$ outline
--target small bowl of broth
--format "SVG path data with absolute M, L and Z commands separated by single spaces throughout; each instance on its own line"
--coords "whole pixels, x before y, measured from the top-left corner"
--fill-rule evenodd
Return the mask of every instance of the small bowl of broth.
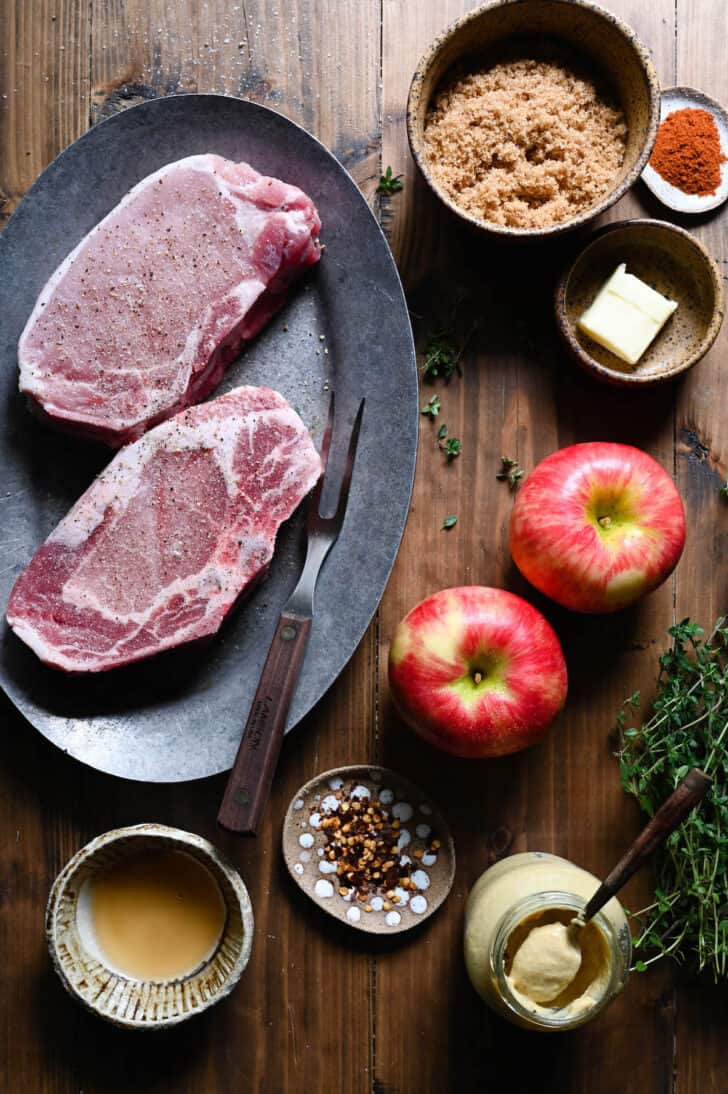
M 157 1029 L 175 1025 L 207 1009 L 232 992 L 249 960 L 253 935 L 253 912 L 248 892 L 239 874 L 208 841 L 192 833 L 157 824 L 144 824 L 103 833 L 77 852 L 60 873 L 51 889 L 46 916 L 46 933 L 53 964 L 66 990 L 97 1015 L 121 1027 L 136 1029 Z

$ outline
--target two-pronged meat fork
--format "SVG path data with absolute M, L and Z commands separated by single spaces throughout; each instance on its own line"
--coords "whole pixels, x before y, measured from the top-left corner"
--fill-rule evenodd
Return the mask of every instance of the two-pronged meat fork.
M 328 459 L 334 421 L 334 397 L 332 393 L 327 424 L 322 444 L 321 455 L 324 470 L 312 494 L 307 519 L 308 544 L 304 567 L 297 585 L 282 611 L 250 711 L 236 759 L 229 778 L 218 816 L 218 824 L 232 832 L 255 835 L 268 798 L 280 751 L 285 724 L 305 654 L 313 618 L 315 586 L 323 563 L 339 535 L 344 521 L 365 400 L 360 403 L 351 434 L 336 508 L 332 516 L 322 516 L 320 506 L 324 485 L 329 476 Z

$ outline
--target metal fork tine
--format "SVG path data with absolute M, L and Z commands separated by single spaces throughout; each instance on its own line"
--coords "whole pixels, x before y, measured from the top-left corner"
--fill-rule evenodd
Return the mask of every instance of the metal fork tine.
M 321 566 L 337 539 L 342 526 L 346 509 L 365 402 L 362 398 L 351 433 L 335 513 L 327 518 L 319 513 L 320 496 L 328 474 L 326 469 L 311 500 L 307 524 L 308 539 L 305 563 L 298 582 L 284 607 L 284 613 L 289 612 L 303 619 L 312 618 L 316 583 Z M 333 412 L 332 408 L 321 450 L 322 460 L 328 461 L 328 448 L 331 438 Z
M 309 523 L 318 514 L 323 487 L 328 468 L 328 457 L 333 431 L 335 403 L 335 392 L 332 390 L 330 401 L 327 421 L 320 452 L 323 470 L 314 488 L 309 505 Z
M 344 471 L 342 478 L 337 507 L 332 520 L 339 526 L 343 520 L 347 505 L 351 481 L 356 455 L 363 414 L 365 400 L 363 397 L 360 403 L 352 430 Z

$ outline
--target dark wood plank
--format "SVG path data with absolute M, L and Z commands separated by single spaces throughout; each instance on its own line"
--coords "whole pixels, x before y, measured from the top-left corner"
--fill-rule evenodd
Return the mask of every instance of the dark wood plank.
M 641 822 L 619 788 L 609 735 L 618 703 L 637 686 L 649 693 L 658 651 L 674 615 L 692 614 L 707 626 L 725 605 L 726 534 L 716 488 L 728 471 L 721 433 L 726 397 L 718 372 L 728 336 L 681 386 L 641 397 L 610 392 L 579 376 L 565 360 L 553 334 L 549 302 L 553 278 L 578 240 L 543 255 L 550 273 L 533 272 L 523 299 L 522 256 L 467 239 L 427 194 L 408 157 L 403 120 L 407 85 L 417 59 L 438 30 L 473 2 L 469 0 L 386 0 L 381 38 L 377 0 L 179 1 L 84 0 L 5 1 L 0 111 L 0 195 L 7 216 L 43 165 L 93 121 L 142 98 L 187 90 L 218 90 L 267 102 L 319 134 L 371 195 L 379 168 L 380 112 L 385 130 L 381 162 L 405 174 L 405 192 L 385 204 L 384 217 L 406 281 L 420 342 L 432 326 L 452 322 L 467 344 L 464 378 L 441 391 L 444 419 L 464 443 L 463 457 L 447 468 L 424 421 L 418 478 L 407 535 L 380 617 L 334 690 L 286 745 L 263 832 L 254 844 L 218 834 L 213 821 L 224 779 L 176 787 L 138 786 L 89 772 L 59 754 L 22 723 L 5 702 L 0 779 L 0 822 L 6 835 L 0 944 L 4 956 L 2 1089 L 58 1094 L 81 1090 L 227 1091 L 409 1092 L 484 1091 L 505 1078 L 514 1090 L 537 1079 L 542 1091 L 659 1094 L 685 1094 L 722 1091 L 727 1052 L 718 1021 L 726 993 L 680 981 L 676 995 L 669 967 L 635 978 L 619 1001 L 590 1028 L 562 1038 L 535 1039 L 494 1020 L 481 1006 L 465 978 L 461 956 L 461 912 L 469 887 L 485 865 L 507 852 L 537 846 L 567 855 L 598 873 L 608 870 Z M 532 596 L 509 562 L 506 533 L 511 497 L 494 477 L 502 451 L 517 456 L 526 469 L 555 447 L 593 437 L 636 442 L 676 471 L 693 533 L 675 581 L 634 611 L 601 622 L 569 616 L 534 597 L 562 634 L 571 676 L 570 706 L 548 740 L 532 753 L 487 765 L 448 759 L 419 743 L 394 717 L 387 699 L 384 667 L 389 636 L 400 617 L 422 596 L 450 583 L 502 584 Z M 74 849 L 100 830 L 153 818 L 201 832 L 227 849 L 250 886 L 257 919 L 252 963 L 233 998 L 192 1027 L 148 1043 L 105 1027 L 66 1000 L 48 965 L 42 935 L 43 908 L 52 877 Z M 350 933 L 323 921 L 289 884 L 281 865 L 279 819 L 297 786 L 320 769 L 374 755 L 418 779 L 444 806 L 455 833 L 460 867 L 448 906 L 416 935 L 381 945 L 373 954 Z M 652 47 L 663 83 L 688 82 L 728 100 L 722 49 L 728 16 L 716 0 L 609 0 Z M 639 188 L 609 215 L 666 214 Z M 724 221 L 715 217 L 696 230 L 725 264 Z M 649 888 L 643 877 L 629 887 L 624 901 L 636 907 Z M 440 532 L 441 517 L 454 511 L 461 519 L 452 533 Z
M 378 91 L 380 40 L 378 3 L 342 3 L 338 0 L 283 0 L 275 6 L 265 0 L 212 1 L 182 0 L 172 5 L 162 0 L 99 0 L 94 6 L 92 41 L 92 99 L 95 118 L 145 98 L 185 91 L 213 91 L 246 97 L 275 108 L 316 134 L 331 149 L 365 189 L 372 187 L 379 149 Z
M 254 843 L 227 836 L 214 825 L 225 778 L 178 786 L 147 786 L 111 779 L 70 762 L 35 734 L 6 704 L 0 780 L 0 822 L 8 836 L 4 864 L 6 909 L 0 923 L 4 967 L 2 1085 L 7 1090 L 58 1094 L 129 1089 L 179 1092 L 318 1090 L 363 1093 L 371 1088 L 371 963 L 366 949 L 310 906 L 286 876 L 280 851 L 280 821 L 295 790 L 318 771 L 372 754 L 375 722 L 375 632 L 372 628 L 334 690 L 286 743 L 263 827 Z M 91 5 L 58 3 L 32 20 L 19 2 L 12 27 L 2 30 L 12 49 L 13 72 L 23 76 L 23 97 L 10 116 L 0 110 L 3 187 L 16 201 L 53 154 L 94 121 L 145 97 L 192 89 L 244 94 L 263 101 L 309 127 L 340 155 L 361 182 L 373 184 L 378 136 L 379 6 L 353 4 L 343 13 L 335 3 L 245 4 L 100 0 Z M 256 936 L 250 965 L 233 997 L 191 1027 L 150 1039 L 126 1035 L 95 1020 L 66 998 L 48 965 L 42 929 L 44 904 L 54 875 L 77 847 L 102 830 L 153 818 L 204 834 L 229 853 L 249 885 L 256 918 Z M 48 91 L 33 56 L 36 50 L 60 60 Z M 33 158 L 26 164 L 18 148 L 33 139 Z
M 536 1081 L 542 1090 L 609 1094 L 616 1089 L 664 1094 L 672 1081 L 673 1015 L 670 969 L 633 980 L 624 996 L 592 1026 L 562 1038 L 539 1039 L 536 1054 L 532 1037 L 497 1021 L 484 1010 L 467 981 L 460 956 L 463 905 L 472 882 L 495 857 L 525 848 L 555 850 L 599 874 L 608 871 L 639 827 L 639 815 L 622 793 L 609 739 L 618 703 L 636 686 L 650 687 L 661 638 L 672 619 L 673 587 L 669 584 L 634 611 L 598 621 L 567 614 L 534 595 L 510 564 L 506 531 L 512 498 L 495 477 L 501 453 L 516 456 L 526 469 L 556 447 L 586 439 L 616 439 L 644 447 L 670 469 L 673 465 L 673 396 L 670 390 L 641 398 L 604 389 L 578 374 L 567 361 L 554 335 L 551 304 L 554 277 L 580 241 L 574 239 L 536 255 L 473 240 L 436 204 L 416 174 L 407 150 L 403 116 L 409 79 L 421 52 L 440 28 L 470 4 L 451 3 L 427 9 L 404 0 L 384 6 L 383 98 L 384 106 L 383 162 L 406 174 L 406 190 L 392 202 L 391 235 L 408 290 L 420 343 L 432 328 L 453 322 L 461 339 L 469 335 L 462 378 L 441 389 L 442 420 L 463 440 L 463 456 L 446 467 L 428 421 L 422 427 L 419 470 L 407 536 L 381 610 L 381 748 L 384 761 L 416 776 L 442 804 L 453 826 L 459 862 L 455 889 L 445 912 L 423 928 L 421 937 L 377 960 L 376 1075 L 382 1092 L 422 1089 L 445 1091 L 485 1090 L 500 1079 L 520 1089 Z M 386 644 L 399 618 L 420 598 L 438 588 L 460 583 L 499 584 L 527 596 L 546 612 L 562 637 L 571 673 L 570 698 L 563 718 L 542 746 L 519 757 L 481 764 L 449 759 L 423 745 L 401 726 L 386 700 Z M 671 2 L 612 3 L 648 39 L 660 65 L 669 74 L 673 66 L 674 16 Z M 641 194 L 624 199 L 610 215 L 614 219 L 641 212 Z M 647 878 L 636 878 L 626 893 L 626 902 L 638 907 L 648 888 Z M 450 534 L 439 530 L 445 513 L 459 513 L 459 524 Z
M 709 629 L 728 604 L 728 511 L 717 491 L 728 475 L 728 451 L 725 428 L 728 412 L 728 394 L 725 381 L 725 363 L 728 350 L 728 328 L 724 327 L 711 353 L 689 375 L 677 390 L 676 441 L 678 483 L 689 510 L 691 531 L 685 557 L 678 571 L 676 609 L 679 618 L 689 615 Z M 676 1089 L 681 1094 L 717 1094 L 725 1088 L 728 1065 L 728 1045 L 715 1015 L 725 1013 L 728 994 L 725 984 L 717 989 L 709 979 L 697 983 L 683 976 L 678 992 Z M 696 0 L 677 0 L 678 27 L 675 83 L 697 87 L 724 103 L 728 101 L 728 72 L 723 45 L 728 34 L 728 9 L 722 4 L 706 4 Z M 725 208 L 701 223 L 687 223 L 720 263 L 725 275 L 728 271 L 728 241 Z
M 43 935 L 43 912 L 52 873 L 77 844 L 70 815 L 78 798 L 78 772 L 74 771 L 61 789 L 71 807 L 49 811 L 45 808 L 47 783 L 43 760 L 47 750 L 1 697 L 4 729 L 2 748 L 9 755 L 0 775 L 0 823 L 4 837 L 2 879 L 3 914 L 0 918 L 0 945 L 6 972 L 2 1003 L 3 1022 L 0 1079 L 4 1090 L 68 1090 L 62 1058 L 39 1059 L 37 1042 L 44 1024 L 45 998 L 49 978 Z M 3 4 L 1 24 L 3 53 L 0 74 L 0 224 L 2 226 L 38 173 L 67 145 L 87 129 L 89 106 L 88 86 L 90 3 L 85 0 L 42 0 L 33 6 L 19 0 Z M 28 769 L 41 772 L 30 789 L 26 786 Z
M 32 5 L 22 0 L 6 0 L 2 8 L 1 34 L 3 51 L 0 66 L 0 146 L 4 150 L 0 165 L 0 228 L 38 174 L 62 148 L 77 138 L 87 127 L 89 104 L 89 33 L 91 0 L 36 0 Z

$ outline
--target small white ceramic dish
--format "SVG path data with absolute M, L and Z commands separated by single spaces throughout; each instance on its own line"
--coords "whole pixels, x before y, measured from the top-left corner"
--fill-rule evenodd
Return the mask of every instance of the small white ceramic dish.
M 282 836 L 283 854 L 291 877 L 307 896 L 324 911 L 353 929 L 377 935 L 396 934 L 411 930 L 435 913 L 451 892 L 455 871 L 455 852 L 451 834 L 442 814 L 427 795 L 409 780 L 388 769 L 371 765 L 351 765 L 323 772 L 305 784 L 292 799 L 285 817 Z M 356 890 L 352 887 L 346 896 L 342 896 L 334 866 L 325 861 L 326 835 L 319 821 L 338 812 L 336 793 L 348 791 L 365 804 L 380 799 L 384 807 L 401 825 L 398 850 L 410 865 L 417 891 L 407 894 L 394 883 L 398 904 L 387 902 L 383 890 L 372 889 L 370 902 L 355 899 Z M 430 849 L 432 839 L 438 840 L 437 850 Z
M 728 197 L 728 160 L 722 165 L 720 185 L 714 194 L 705 196 L 688 194 L 670 184 L 648 164 L 641 176 L 647 186 L 660 202 L 670 209 L 684 213 L 699 214 L 707 212 L 720 206 Z M 660 108 L 660 124 L 671 114 L 684 108 L 703 109 L 713 114 L 718 130 L 723 154 L 728 158 L 728 114 L 722 105 L 699 90 L 688 87 L 675 87 L 662 90 Z
M 46 935 L 53 964 L 66 990 L 94 1013 L 116 1025 L 131 1029 L 158 1029 L 176 1025 L 208 1008 L 232 992 L 249 960 L 253 936 L 253 913 L 248 891 L 238 873 L 208 841 L 192 833 L 158 824 L 145 824 L 114 830 L 100 835 L 76 853 L 60 873 L 51 890 L 46 915 Z M 185 978 L 160 982 L 129 979 L 107 965 L 97 947 L 89 943 L 83 908 L 79 916 L 79 900 L 93 876 L 128 855 L 147 849 L 173 849 L 195 857 L 211 874 L 219 886 L 226 906 L 226 921 L 218 945 L 201 967 Z

